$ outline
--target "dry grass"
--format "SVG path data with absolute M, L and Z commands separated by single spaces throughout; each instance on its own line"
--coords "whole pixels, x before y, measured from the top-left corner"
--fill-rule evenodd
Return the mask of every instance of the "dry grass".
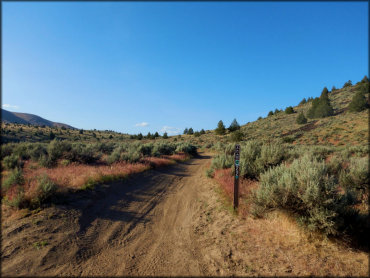
M 30 161 L 26 161 L 24 167 L 23 172 L 25 180 L 25 183 L 23 187 L 26 199 L 31 199 L 36 197 L 38 189 L 38 179 L 40 176 L 47 175 L 54 183 L 58 185 L 61 190 L 66 189 L 73 189 L 71 190 L 81 189 L 92 181 L 97 182 L 101 182 L 124 178 L 131 174 L 138 173 L 149 169 L 173 164 L 177 161 L 184 161 L 189 157 L 185 154 L 181 153 L 165 156 L 160 158 L 156 157 L 150 157 L 144 158 L 138 163 L 117 162 L 111 165 L 106 165 L 102 164 L 98 165 L 87 165 L 74 163 L 64 166 L 59 163 L 58 167 L 52 168 L 47 168 L 39 166 L 37 163 Z M 19 186 L 14 186 L 5 193 L 10 201 L 19 191 Z M 7 177 L 8 171 L 3 171 L 3 181 Z
M 239 181 L 239 206 L 238 211 L 241 216 L 245 217 L 248 213 L 250 205 L 249 198 L 251 191 L 257 188 L 258 182 L 254 180 L 241 178 Z M 223 192 L 227 198 L 229 202 L 233 202 L 234 182 L 234 177 L 232 174 L 232 168 L 226 169 L 216 169 L 215 171 L 214 178 L 222 188 Z
M 24 186 L 26 197 L 34 197 L 37 191 L 38 184 L 37 180 L 39 176 L 46 175 L 55 183 L 60 187 L 68 189 L 79 189 L 85 185 L 91 180 L 95 180 L 98 181 L 105 177 L 123 178 L 131 174 L 141 172 L 150 168 L 148 164 L 138 163 L 132 164 L 124 162 L 119 162 L 109 166 L 105 165 L 91 165 L 73 164 L 50 169 L 42 167 L 35 169 L 28 167 L 31 164 L 26 164 L 24 170 L 24 174 L 26 182 Z
M 368 276 L 369 263 L 368 258 L 365 252 L 359 252 L 347 247 L 322 238 L 308 235 L 291 217 L 281 212 L 273 212 L 265 219 L 256 219 L 248 218 L 245 224 L 242 228 L 240 242 L 241 251 L 244 256 L 249 256 L 253 258 L 250 263 L 254 266 L 255 271 L 261 276 L 271 275 L 272 268 L 275 275 L 282 276 L 306 276 L 310 275 L 317 276 Z

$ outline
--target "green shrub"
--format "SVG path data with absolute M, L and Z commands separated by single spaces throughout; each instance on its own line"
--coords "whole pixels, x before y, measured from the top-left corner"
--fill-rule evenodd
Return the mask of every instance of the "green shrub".
M 218 135 L 224 135 L 226 131 L 226 129 L 224 125 L 222 120 L 221 119 L 218 123 L 216 130 L 215 128 L 215 133 Z
M 108 143 L 102 142 L 104 143 L 98 143 L 96 146 L 97 151 L 101 152 L 105 154 L 109 154 L 108 155 L 112 153 L 115 147 L 115 144 L 111 142 L 106 142 Z
M 297 117 L 296 123 L 297 122 L 299 124 L 305 124 L 307 123 L 307 119 L 304 115 L 303 112 L 300 112 L 298 116 Z
M 320 98 L 317 98 L 313 99 L 311 108 L 308 110 L 307 115 L 310 118 L 321 118 L 331 116 L 335 113 L 334 112 L 329 100 L 327 87 L 325 87 L 322 92 Z
M 239 130 L 232 132 L 230 136 L 230 141 L 233 142 L 239 142 L 243 140 L 244 134 Z
M 360 112 L 368 108 L 368 104 L 364 95 L 361 91 L 358 91 L 353 97 L 351 102 L 348 107 L 350 112 Z
M 283 145 L 279 143 L 269 143 L 267 144 L 263 144 L 261 148 L 261 152 L 259 157 L 257 158 L 256 163 L 260 165 L 259 168 L 262 169 L 268 169 L 269 167 L 273 167 L 279 164 L 283 161 L 285 152 L 286 151 Z
M 328 170 L 328 172 L 336 178 L 336 182 L 338 182 L 337 179 L 338 176 L 339 178 L 339 175 L 342 169 L 343 165 L 343 158 L 342 158 L 337 155 L 333 155 L 330 160 L 327 164 Z
M 45 145 L 36 143 L 32 143 L 31 145 L 30 143 L 30 147 L 28 150 L 29 157 L 34 161 L 39 161 L 39 160 L 42 156 L 47 155 L 47 151 Z
M 327 167 L 323 161 L 318 161 L 311 156 L 305 155 L 304 157 L 294 160 L 290 167 L 284 164 L 278 166 L 270 169 L 261 175 L 259 188 L 253 194 L 255 207 L 254 212 L 257 216 L 261 216 L 265 212 L 269 210 L 278 208 L 288 210 L 298 215 L 300 222 L 306 224 L 309 230 L 314 231 L 320 231 L 327 235 L 334 235 L 344 228 L 344 219 L 348 213 L 354 213 L 350 206 L 353 205 L 354 200 L 351 194 L 339 195 L 333 178 L 329 174 Z
M 303 105 L 303 104 L 307 103 L 307 102 L 306 98 L 303 98 L 301 102 L 300 101 L 299 105 Z
M 370 181 L 369 174 L 369 164 L 368 157 L 356 158 L 358 157 L 351 157 L 347 168 L 341 171 L 339 180 L 341 185 L 347 188 L 366 190 Z
M 139 146 L 138 151 L 144 156 L 150 156 L 152 153 L 152 151 L 154 147 L 153 143 L 150 143 L 146 144 Z
M 50 142 L 47 149 L 48 155 L 48 159 L 49 163 L 48 164 L 49 166 L 53 166 L 56 165 L 58 159 L 62 158 L 64 153 L 71 151 L 72 148 L 70 143 L 62 141 L 56 140 L 54 140 Z
M 228 129 L 230 132 L 233 132 L 240 129 L 240 126 L 236 119 L 234 119 L 232 123 L 230 125 Z
M 240 157 L 240 176 L 248 177 L 253 178 L 257 178 L 262 170 L 261 168 L 261 164 L 256 162 L 261 153 L 261 143 L 254 140 L 251 140 L 241 146 Z
M 350 80 L 346 82 L 345 83 L 343 86 L 343 88 L 350 87 L 352 86 L 352 81 Z
M 93 145 L 89 144 L 88 145 L 77 143 L 78 144 L 75 143 L 71 145 L 71 149 L 68 151 L 64 152 L 62 157 L 69 160 L 73 162 L 77 162 L 85 164 L 93 163 L 99 159 L 101 155 L 96 150 Z
M 214 176 L 214 169 L 210 168 L 211 169 L 207 169 L 206 172 L 206 176 L 210 178 L 213 178 Z
M 283 142 L 288 143 L 293 143 L 295 141 L 295 137 L 293 136 L 286 136 L 282 137 Z
M 20 209 L 26 207 L 27 207 L 27 202 L 25 198 L 24 190 L 22 186 L 16 186 L 16 196 L 11 199 L 8 198 L 8 196 L 5 196 L 3 200 L 6 205 L 16 208 Z
M 125 161 L 130 163 L 134 163 L 138 162 L 141 158 L 141 155 L 139 151 L 134 149 L 130 148 L 128 152 L 126 153 L 121 153 L 120 158 L 121 161 Z
M 233 165 L 234 161 L 232 156 L 225 154 L 219 154 L 213 159 L 211 165 L 211 169 L 224 169 L 229 168 Z
M 9 143 L 7 144 L 2 144 L 1 147 L 1 159 L 3 159 L 3 158 L 12 154 L 15 146 L 15 144 Z
M 286 108 L 285 111 L 286 114 L 293 114 L 294 112 L 294 110 L 292 106 L 290 106 Z
M 6 156 L 2 161 L 3 167 L 8 170 L 16 168 L 16 167 L 21 168 L 23 167 L 23 161 L 21 161 L 17 155 L 13 154 L 9 156 Z
M 273 111 L 269 111 L 268 115 L 267 116 L 269 117 L 274 115 L 274 112 Z
M 2 185 L 2 189 L 6 191 L 7 190 L 11 187 L 17 185 L 23 185 L 25 181 L 24 176 L 23 178 L 23 173 L 21 169 L 16 168 L 16 169 L 13 170 L 5 180 Z
M 175 150 L 178 154 L 178 152 L 183 152 L 190 155 L 194 156 L 197 155 L 197 147 L 189 143 L 181 143 L 177 145 Z
M 55 193 L 57 191 L 57 187 L 55 183 L 45 174 L 46 175 L 39 176 L 38 179 L 38 183 L 37 194 L 35 198 L 31 201 L 31 206 L 35 208 L 36 207 L 40 207 L 40 205 L 44 203 L 50 199 Z

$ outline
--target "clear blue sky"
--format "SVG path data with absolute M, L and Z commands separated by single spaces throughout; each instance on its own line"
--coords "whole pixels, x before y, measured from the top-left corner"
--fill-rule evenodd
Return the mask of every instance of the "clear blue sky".
M 168 130 L 172 134 L 191 126 L 195 130 L 214 129 L 221 118 L 227 127 L 235 117 L 241 125 L 255 120 L 260 116 L 266 116 L 268 111 L 296 104 L 304 97 L 319 95 L 324 87 L 341 87 L 348 79 L 357 82 L 368 74 L 368 2 L 276 2 L 231 2 L 170 2 L 92 2 L 88 3 L 78 2 L 2 2 L 2 67 L 3 71 L 2 106 L 8 110 L 36 114 L 53 121 L 63 122 L 82 129 L 109 129 L 126 133 L 143 133 Z

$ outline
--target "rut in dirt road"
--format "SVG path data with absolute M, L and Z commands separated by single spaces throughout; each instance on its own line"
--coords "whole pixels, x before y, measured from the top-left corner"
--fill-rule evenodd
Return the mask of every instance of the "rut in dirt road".
M 94 193 L 95 198 L 74 200 L 66 206 L 54 208 L 54 223 L 49 223 L 50 226 L 43 229 L 45 235 L 51 228 L 50 243 L 43 252 L 42 256 L 34 256 L 30 250 L 26 250 L 22 259 L 21 252 L 13 251 L 12 256 L 5 256 L 3 263 L 3 274 L 60 275 L 199 275 L 206 274 L 207 270 L 202 261 L 202 256 L 194 238 L 193 227 L 194 216 L 199 208 L 198 201 L 198 195 L 201 189 L 201 182 L 204 178 L 205 165 L 209 162 L 210 157 L 204 155 L 193 159 L 164 168 L 144 172 L 123 182 L 100 186 Z M 24 233 L 23 240 L 28 236 Z M 29 231 L 29 236 L 35 232 Z

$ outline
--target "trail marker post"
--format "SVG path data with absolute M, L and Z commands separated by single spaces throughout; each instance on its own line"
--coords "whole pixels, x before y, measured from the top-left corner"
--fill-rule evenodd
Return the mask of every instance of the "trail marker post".
M 237 144 L 235 146 L 235 166 L 234 185 L 234 198 L 233 207 L 235 211 L 238 207 L 239 195 L 239 169 L 240 151 L 240 146 L 241 145 Z

